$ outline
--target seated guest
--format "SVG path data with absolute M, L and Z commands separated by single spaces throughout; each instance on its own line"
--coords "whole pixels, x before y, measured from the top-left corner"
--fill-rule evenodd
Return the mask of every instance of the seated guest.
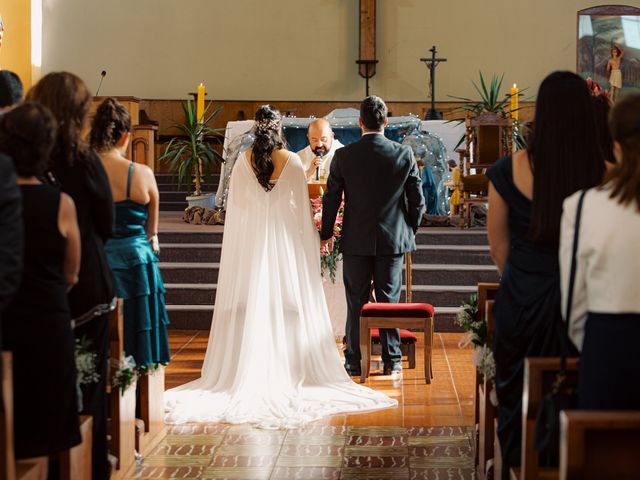
M 316 180 L 316 169 L 319 168 L 319 177 L 326 180 L 335 151 L 344 146 L 335 137 L 329 122 L 324 119 L 318 119 L 311 122 L 308 127 L 307 137 L 309 142 L 308 146 L 297 153 L 300 157 L 307 176 L 308 181 Z
M 599 145 L 590 93 L 585 81 L 575 74 L 568 72 L 553 72 L 542 82 L 537 96 L 534 129 L 527 148 L 498 161 L 488 172 L 489 187 L 488 232 L 491 254 L 502 276 L 494 310 L 495 324 L 494 353 L 496 364 L 496 389 L 499 403 L 498 432 L 503 461 L 503 479 L 509 479 L 509 468 L 520 465 L 521 421 L 524 358 L 531 356 L 557 356 L 564 351 L 568 342 L 565 338 L 560 308 L 560 292 L 558 250 L 562 201 L 579 189 L 592 187 L 600 183 L 605 169 Z
M 16 458 L 33 460 L 41 465 L 41 478 L 47 478 L 48 456 L 68 449 L 80 443 L 74 348 L 75 343 L 66 291 L 76 283 L 80 264 L 80 239 L 74 203 L 71 198 L 54 187 L 42 184 L 38 179 L 44 173 L 55 138 L 56 126 L 53 116 L 45 107 L 34 103 L 25 103 L 3 116 L 0 122 L 0 150 L 14 158 L 23 202 L 22 216 L 24 223 L 24 272 L 17 293 L 3 314 L 2 329 L 4 348 L 13 353 L 13 390 L 15 449 Z
M 169 322 L 164 300 L 164 287 L 158 264 L 159 250 L 157 232 L 159 209 L 159 195 L 153 171 L 145 165 L 135 164 L 124 156 L 130 139 L 131 121 L 128 110 L 112 98 L 107 98 L 99 107 L 94 118 L 90 137 L 92 146 L 99 154 L 110 181 L 116 209 L 116 227 L 114 237 L 108 240 L 105 246 L 108 260 L 114 275 L 118 297 L 124 299 L 124 352 L 134 357 L 137 366 L 143 367 L 160 363 L 168 363 L 170 359 L 167 328 Z
M 76 205 L 81 237 L 82 256 L 78 283 L 69 293 L 69 302 L 77 339 L 87 339 L 90 343 L 89 350 L 97 355 L 96 368 L 99 379 L 96 383 L 83 385 L 83 413 L 93 417 L 92 441 L 92 480 L 107 480 L 110 475 L 107 445 L 107 385 L 109 350 L 109 323 L 110 313 L 115 307 L 115 295 L 112 275 L 104 250 L 104 241 L 113 234 L 114 209 L 109 182 L 99 157 L 89 146 L 85 134 L 92 97 L 85 84 L 79 77 L 67 72 L 52 72 L 43 77 L 27 94 L 27 100 L 35 101 L 49 107 L 58 123 L 56 140 L 51 157 L 51 173 L 62 190 L 73 198 Z
M 0 70 L 0 114 L 1 114 L 12 108 L 22 101 L 24 96 L 24 92 L 22 82 L 16 73 L 8 70 Z
M 640 243 L 640 94 L 624 96 L 613 108 L 610 124 L 613 141 L 613 149 L 617 162 L 601 186 L 589 189 L 584 196 L 578 237 L 575 280 L 570 322 L 570 336 L 581 352 L 578 395 L 580 409 L 640 409 L 640 385 L 637 366 L 640 359 L 637 343 L 640 336 L 640 296 L 637 291 L 640 278 L 640 259 L 635 253 Z M 563 305 L 567 302 L 576 213 L 580 192 L 565 200 L 561 232 L 560 255 Z

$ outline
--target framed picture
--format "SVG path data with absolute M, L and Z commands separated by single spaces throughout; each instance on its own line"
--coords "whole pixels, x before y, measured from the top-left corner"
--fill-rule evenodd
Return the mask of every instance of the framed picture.
M 633 90 L 640 91 L 640 8 L 620 5 L 609 5 L 589 8 L 578 12 L 577 19 L 577 73 L 586 79 L 590 78 L 595 81 L 604 89 L 612 91 L 612 87 L 618 89 L 620 94 Z

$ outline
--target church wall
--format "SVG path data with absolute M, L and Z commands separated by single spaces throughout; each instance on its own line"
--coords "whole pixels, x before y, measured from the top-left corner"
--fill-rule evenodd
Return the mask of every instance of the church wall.
M 68 69 L 84 78 L 92 90 L 97 87 L 102 69 L 108 71 L 101 93 L 105 95 L 132 95 L 149 99 L 184 99 L 202 80 L 207 86 L 208 98 L 235 100 L 322 100 L 355 101 L 364 95 L 364 80 L 359 77 L 354 62 L 358 54 L 358 0 L 340 0 L 44 0 L 43 25 L 43 72 Z M 426 56 L 431 45 L 436 44 L 440 53 L 449 59 L 437 70 L 437 95 L 439 100 L 448 100 L 447 94 L 476 97 L 470 80 L 477 78 L 479 72 L 505 74 L 505 89 L 514 81 L 534 94 L 541 79 L 553 69 L 574 69 L 576 48 L 576 11 L 597 4 L 584 0 L 502 0 L 470 1 L 378 0 L 377 42 L 378 72 L 371 82 L 371 91 L 393 101 L 420 101 L 427 97 L 427 70 L 417 58 Z
M 1 68 L 11 70 L 17 73 L 21 79 L 26 89 L 30 87 L 32 75 L 31 56 L 31 16 L 30 14 L 31 4 L 30 0 L 0 0 L 0 11 L 5 25 L 5 29 L 2 49 L 0 51 L 0 64 Z

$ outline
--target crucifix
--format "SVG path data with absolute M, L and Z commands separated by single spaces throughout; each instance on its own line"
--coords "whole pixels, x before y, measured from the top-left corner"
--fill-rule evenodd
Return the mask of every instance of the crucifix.
M 369 95 L 369 79 L 375 75 L 376 71 L 376 65 L 379 61 L 375 59 L 376 55 L 376 0 L 359 0 L 359 59 L 355 61 L 359 69 L 359 75 L 365 79 L 365 91 L 367 98 Z
M 435 44 L 429 51 L 432 53 L 431 57 L 421 58 L 419 60 L 425 63 L 429 71 L 429 87 L 431 99 L 431 107 L 427 112 L 425 116 L 425 120 L 442 120 L 442 113 L 436 111 L 435 106 L 435 69 L 440 62 L 446 62 L 447 58 L 437 58 L 436 55 L 437 52 Z

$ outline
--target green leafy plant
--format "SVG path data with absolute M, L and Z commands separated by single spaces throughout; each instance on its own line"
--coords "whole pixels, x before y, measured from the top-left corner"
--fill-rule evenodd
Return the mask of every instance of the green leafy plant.
M 220 143 L 223 138 L 223 129 L 209 127 L 208 125 L 221 111 L 223 107 L 218 107 L 209 113 L 211 103 L 207 104 L 203 116 L 202 121 L 198 121 L 193 102 L 189 99 L 181 104 L 185 119 L 183 123 L 176 123 L 172 127 L 180 132 L 180 136 L 173 137 L 158 160 L 167 165 L 170 171 L 177 175 L 178 185 L 189 184 L 193 178 L 194 196 L 202 196 L 202 185 L 203 177 L 207 179 L 214 167 L 218 166 L 224 161 L 221 155 L 213 148 L 212 143 Z
M 123 394 L 133 383 L 137 377 L 136 364 L 132 356 L 125 356 L 123 352 L 121 360 L 117 362 L 117 369 L 113 375 L 111 384 L 113 388 L 119 388 L 122 396 Z M 112 359 L 113 363 L 116 360 Z
M 513 95 L 509 93 L 501 95 L 504 73 L 499 77 L 493 73 L 490 83 L 487 83 L 484 76 L 480 70 L 479 75 L 480 79 L 479 84 L 473 81 L 472 84 L 475 90 L 479 95 L 481 99 L 475 100 L 471 98 L 447 95 L 452 98 L 466 103 L 457 109 L 453 110 L 454 114 L 457 112 L 464 114 L 450 121 L 459 123 L 464 123 L 467 112 L 472 118 L 477 118 L 484 114 L 491 114 L 496 115 L 502 118 L 508 118 L 511 113 L 510 106 Z M 520 123 L 514 119 L 513 141 L 518 149 L 523 148 L 527 145 L 525 139 L 521 133 Z M 465 136 L 463 135 L 456 145 L 456 149 L 464 142 Z M 526 88 L 518 92 L 518 97 L 522 96 Z M 521 110 L 519 108 L 513 111 Z

